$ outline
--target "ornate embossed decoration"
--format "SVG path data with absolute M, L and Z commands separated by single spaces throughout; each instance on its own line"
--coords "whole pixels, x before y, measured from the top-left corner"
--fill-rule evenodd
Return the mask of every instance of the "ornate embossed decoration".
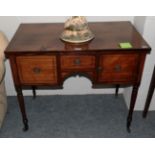
M 80 43 L 87 42 L 93 39 L 94 37 L 93 33 L 90 30 L 88 26 L 88 24 L 86 18 L 82 16 L 74 16 L 72 17 L 66 21 L 64 29 L 65 29 L 60 38 L 64 41 L 66 42 L 75 43 Z

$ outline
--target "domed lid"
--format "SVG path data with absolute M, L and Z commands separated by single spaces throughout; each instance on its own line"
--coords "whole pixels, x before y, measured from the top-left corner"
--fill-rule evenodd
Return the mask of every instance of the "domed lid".
M 72 43 L 81 43 L 89 41 L 93 39 L 94 37 L 93 33 L 90 30 L 88 26 L 88 24 L 86 18 L 82 16 L 74 16 L 72 17 L 66 21 L 64 28 L 64 32 L 62 34 L 60 38 L 64 41 Z

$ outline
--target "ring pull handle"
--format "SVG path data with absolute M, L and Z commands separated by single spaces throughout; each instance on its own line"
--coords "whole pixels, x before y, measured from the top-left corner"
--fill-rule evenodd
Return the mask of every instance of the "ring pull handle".
M 116 65 L 114 68 L 115 72 L 120 72 L 122 68 L 121 67 L 120 65 Z
M 79 59 L 75 59 L 74 64 L 77 65 L 81 65 L 81 60 Z
M 33 67 L 33 72 L 36 74 L 40 74 L 41 73 L 41 69 L 39 67 L 35 67 L 34 69 Z
M 100 68 L 99 66 L 97 70 L 100 72 L 104 69 L 100 66 Z

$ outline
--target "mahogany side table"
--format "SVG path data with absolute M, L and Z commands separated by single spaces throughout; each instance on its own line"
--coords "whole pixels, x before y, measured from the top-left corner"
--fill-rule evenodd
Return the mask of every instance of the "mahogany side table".
M 129 86 L 133 86 L 133 88 L 129 111 L 127 117 L 127 128 L 129 132 L 136 99 L 143 71 L 146 55 L 152 50 L 130 22 L 99 22 L 97 23 L 89 23 L 90 28 L 95 35 L 95 39 L 90 42 L 83 44 L 71 44 L 62 42 L 59 38 L 63 30 L 64 24 L 59 23 L 59 24 L 44 23 L 40 24 L 21 24 L 5 51 L 5 56 L 9 59 L 13 76 L 14 84 L 16 90 L 23 121 L 24 125 L 24 131 L 28 130 L 28 120 L 26 112 L 22 90 L 25 89 L 33 89 L 34 96 L 36 96 L 35 89 L 49 86 L 50 89 L 62 89 L 64 81 L 69 77 L 76 75 L 84 76 L 91 80 L 93 88 L 102 88 L 106 85 L 115 86 L 117 95 L 119 86 L 125 87 Z M 119 44 L 123 42 L 130 42 L 133 48 L 120 48 Z

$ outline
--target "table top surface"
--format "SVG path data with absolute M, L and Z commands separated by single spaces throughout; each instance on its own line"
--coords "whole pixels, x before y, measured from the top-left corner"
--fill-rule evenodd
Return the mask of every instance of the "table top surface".
M 131 43 L 132 47 L 131 49 L 124 49 L 127 50 L 134 50 L 145 51 L 149 52 L 150 51 L 150 47 L 142 37 L 137 31 L 133 25 L 129 22 L 98 22 L 96 23 L 89 23 L 89 26 L 92 32 L 94 33 L 95 37 L 93 40 L 87 43 L 81 44 L 71 44 L 63 42 L 60 38 L 60 36 L 64 29 L 64 24 L 60 23 L 47 23 L 21 24 L 18 29 L 8 46 L 5 52 L 8 53 L 17 52 L 33 52 L 42 51 L 46 52 L 71 51 L 76 50 L 87 51 L 85 50 L 93 51 L 120 50 L 125 50 L 120 48 L 119 44 L 124 42 L 128 42 Z

